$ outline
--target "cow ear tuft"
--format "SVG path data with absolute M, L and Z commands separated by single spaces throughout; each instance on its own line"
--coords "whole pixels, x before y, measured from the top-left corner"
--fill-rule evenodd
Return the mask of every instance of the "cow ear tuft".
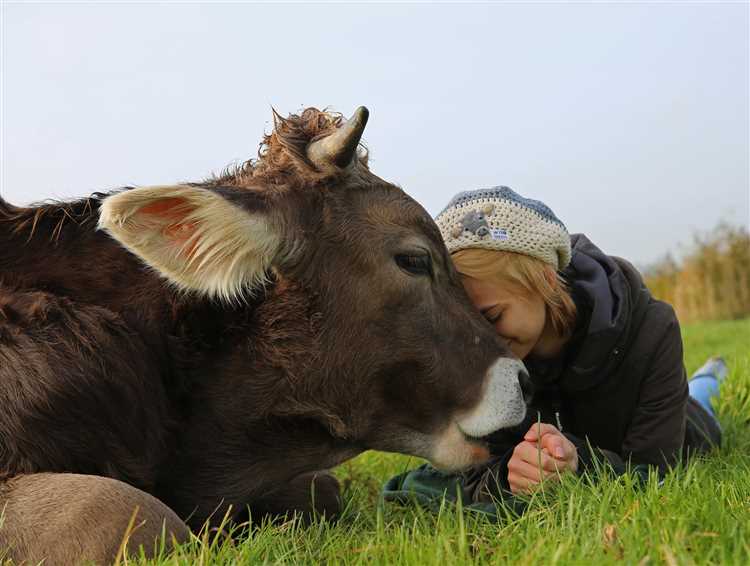
M 138 188 L 111 195 L 104 200 L 100 209 L 99 227 L 180 289 L 230 301 L 236 301 L 264 284 L 267 273 L 279 247 L 279 238 L 265 213 L 245 211 L 215 192 L 205 188 L 180 185 Z

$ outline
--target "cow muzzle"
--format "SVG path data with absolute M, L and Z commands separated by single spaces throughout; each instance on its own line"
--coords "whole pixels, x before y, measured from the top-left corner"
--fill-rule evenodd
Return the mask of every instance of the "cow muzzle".
M 447 470 L 456 470 L 480 463 L 489 458 L 489 450 L 481 438 L 501 429 L 515 426 L 521 423 L 526 415 L 526 407 L 531 398 L 531 382 L 524 365 L 518 359 L 500 358 L 489 369 L 485 377 L 484 392 L 479 402 L 474 408 L 455 419 L 441 435 L 435 446 L 430 460 L 436 467 Z
M 526 415 L 526 397 L 530 396 L 530 379 L 523 363 L 516 359 L 501 358 L 488 369 L 484 394 L 478 405 L 468 414 L 457 420 L 458 428 L 466 435 L 473 438 L 480 438 L 501 429 L 510 427 L 520 424 Z

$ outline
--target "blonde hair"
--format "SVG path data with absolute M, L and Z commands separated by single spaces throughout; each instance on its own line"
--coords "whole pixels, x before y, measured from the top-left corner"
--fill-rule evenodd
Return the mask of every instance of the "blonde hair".
M 454 252 L 451 256 L 458 272 L 464 276 L 487 281 L 496 281 L 516 286 L 528 293 L 535 293 L 541 296 L 545 304 L 549 320 L 555 332 L 560 336 L 568 336 L 573 333 L 576 317 L 576 309 L 567 284 L 560 274 L 549 264 L 537 258 L 513 252 L 478 248 L 467 248 Z

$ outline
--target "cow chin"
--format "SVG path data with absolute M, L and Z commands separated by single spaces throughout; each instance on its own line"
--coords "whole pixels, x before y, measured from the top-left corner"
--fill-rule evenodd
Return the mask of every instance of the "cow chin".
M 429 458 L 430 462 L 438 469 L 449 472 L 457 471 L 480 464 L 488 460 L 490 456 L 489 448 L 481 441 L 468 438 L 454 422 L 438 438 L 434 445 Z

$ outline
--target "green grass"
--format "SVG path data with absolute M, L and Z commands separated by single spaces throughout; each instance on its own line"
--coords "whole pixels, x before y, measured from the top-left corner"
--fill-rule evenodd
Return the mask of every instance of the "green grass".
M 717 406 L 725 434 L 722 450 L 671 473 L 660 487 L 654 480 L 643 488 L 635 488 L 630 476 L 593 483 L 569 477 L 558 487 L 534 498 L 526 515 L 496 524 L 466 513 L 447 503 L 438 514 L 414 507 L 380 506 L 377 498 L 382 483 L 392 475 L 420 463 L 414 458 L 369 452 L 341 466 L 336 472 L 344 483 L 347 511 L 337 524 L 320 521 L 307 528 L 294 521 L 258 525 L 250 537 L 236 541 L 205 536 L 156 561 L 139 563 L 162 564 L 241 564 L 272 563 L 307 564 L 355 564 L 364 563 L 430 565 L 465 564 L 689 564 L 693 563 L 750 564 L 750 320 L 704 323 L 684 328 L 685 358 L 689 374 L 711 355 L 722 354 L 732 368 Z

